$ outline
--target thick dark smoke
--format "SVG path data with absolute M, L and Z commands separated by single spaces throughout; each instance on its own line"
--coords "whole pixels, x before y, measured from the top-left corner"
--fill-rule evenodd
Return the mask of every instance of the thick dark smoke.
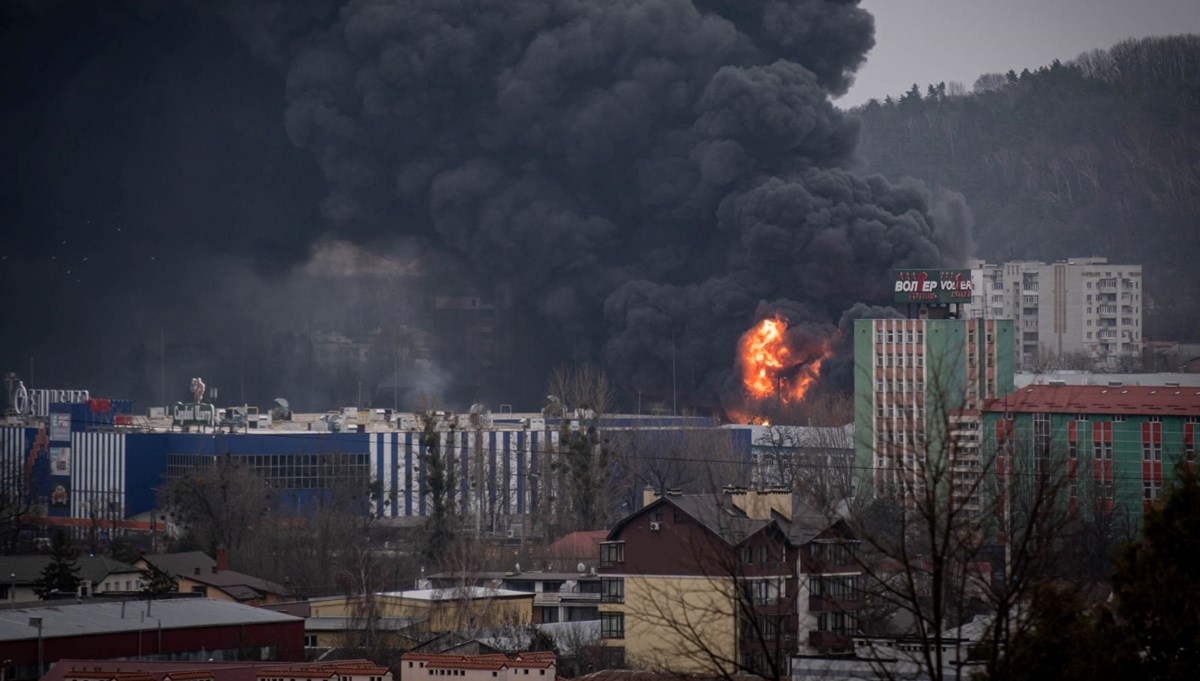
M 51 39 L 74 38 L 61 8 L 24 20 L 49 32 L 28 50 L 23 84 L 45 90 L 22 122 L 37 128 L 48 108 L 85 128 L 99 126 L 110 143 L 151 144 L 142 154 L 116 154 L 130 181 L 113 187 L 110 150 L 93 144 L 79 178 L 100 178 L 104 205 L 143 221 L 134 257 L 155 249 L 174 253 L 170 274 L 180 276 L 193 262 L 220 272 L 241 260 L 260 272 L 284 272 L 305 262 L 314 243 L 330 236 L 371 249 L 402 242 L 420 260 L 440 263 L 429 286 L 485 291 L 509 337 L 499 347 L 506 370 L 480 397 L 499 402 L 537 399 L 549 367 L 560 361 L 602 361 L 631 403 L 637 393 L 702 409 L 716 407 L 729 383 L 737 337 L 767 311 L 788 309 L 793 322 L 831 329 L 856 301 L 885 301 L 891 268 L 946 264 L 966 256 L 965 215 L 939 207 L 917 182 L 894 185 L 853 171 L 858 126 L 829 103 L 830 95 L 844 92 L 873 42 L 873 19 L 852 0 L 357 0 L 342 4 L 274 2 L 111 11 L 121 35 L 108 41 L 88 32 L 76 64 L 63 67 L 68 87 L 33 72 L 39 49 L 53 53 Z M 188 192 L 176 185 L 129 206 L 112 197 L 164 180 L 168 168 L 196 181 Z M 48 196 L 45 203 L 22 199 L 30 231 L 47 212 L 84 210 Z M 200 120 L 222 120 L 229 130 L 179 129 L 180 109 L 202 102 Z M 314 192 L 310 168 L 277 142 L 284 129 L 292 145 L 312 156 L 325 187 Z M 197 195 L 210 214 L 203 222 L 161 203 Z M 131 89 L 119 79 L 142 78 L 141 99 L 109 95 Z M 5 34 L 6 52 L 29 34 L 20 25 Z M 42 144 L 15 142 L 30 157 Z M 43 128 L 47 138 L 64 134 L 61 125 Z M 199 69 L 201 54 L 217 65 Z

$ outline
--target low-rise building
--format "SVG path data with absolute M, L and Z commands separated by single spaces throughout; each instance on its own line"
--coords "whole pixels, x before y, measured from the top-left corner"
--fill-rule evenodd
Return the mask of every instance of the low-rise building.
M 512 655 L 497 654 L 479 655 L 460 655 L 410 652 L 401 656 L 400 667 L 400 681 L 426 681 L 453 676 L 460 681 L 553 681 L 556 677 L 556 655 L 551 652 L 529 652 Z
M 0 659 L 10 660 L 5 677 L 14 681 L 39 678 L 55 662 L 63 658 L 106 660 L 128 658 L 212 660 L 236 660 L 241 659 L 298 661 L 303 659 L 304 622 L 301 618 L 235 603 L 190 598 L 174 600 L 140 600 L 58 604 L 0 611 Z
M 599 620 L 598 608 L 600 597 L 600 577 L 593 572 L 567 572 L 513 571 L 500 572 L 438 573 L 419 581 L 419 586 L 436 589 L 451 589 L 463 586 L 471 586 L 533 593 L 533 620 L 535 624 Z
M 415 618 L 422 620 L 427 632 L 435 633 L 531 624 L 533 613 L 534 593 L 475 586 L 466 586 L 446 589 L 424 589 L 379 593 L 370 595 L 334 596 L 309 599 L 308 603 L 313 617 L 362 617 L 369 611 L 372 617 Z

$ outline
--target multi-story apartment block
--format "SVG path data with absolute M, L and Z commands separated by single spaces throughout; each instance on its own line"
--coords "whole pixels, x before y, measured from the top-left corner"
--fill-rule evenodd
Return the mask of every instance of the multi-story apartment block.
M 601 630 L 607 667 L 646 666 L 680 673 L 786 675 L 789 657 L 799 652 L 850 652 L 860 606 L 860 576 L 854 564 L 858 544 L 844 523 L 811 510 L 796 513 L 791 492 L 727 489 L 721 494 L 647 496 L 644 507 L 618 523 L 601 546 Z
M 919 473 L 932 455 L 949 460 L 955 491 L 971 497 L 981 466 L 979 446 L 982 409 L 986 401 L 1010 393 L 1013 387 L 1013 322 L 1006 320 L 915 319 L 860 319 L 855 322 L 855 459 L 857 470 L 873 472 L 873 476 L 859 476 L 861 482 L 872 482 L 880 489 L 889 488 L 919 493 Z
M 984 446 L 990 453 L 1011 458 L 1016 471 L 1046 471 L 1065 475 L 1072 506 L 1112 513 L 1138 524 L 1145 505 L 1158 501 L 1178 464 L 1195 465 L 1200 415 L 1200 388 L 1171 386 L 1067 385 L 1057 382 L 1053 385 L 1031 385 L 989 402 L 984 413 Z M 1003 474 L 1010 466 L 998 465 L 997 472 Z
M 1104 368 L 1117 368 L 1124 357 L 1139 357 L 1141 352 L 1143 298 L 1141 265 L 1110 265 L 1105 258 L 1077 258 L 1055 263 L 1024 261 L 992 265 L 977 261 L 972 264 L 973 294 L 964 317 L 979 319 L 1009 319 L 1014 321 L 1018 367 L 1027 370 L 1049 367 L 1070 356 L 1084 357 Z

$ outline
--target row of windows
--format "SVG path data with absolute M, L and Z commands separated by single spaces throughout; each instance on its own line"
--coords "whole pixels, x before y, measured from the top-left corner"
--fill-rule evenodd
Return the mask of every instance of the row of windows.
M 817 614 L 817 630 L 824 631 L 842 635 L 851 635 L 857 632 L 858 628 L 858 617 L 856 612 L 822 612 Z
M 814 576 L 809 579 L 810 596 L 841 600 L 854 600 L 858 598 L 859 590 L 858 576 Z
M 911 354 L 906 354 L 876 353 L 876 366 L 879 367 L 924 367 L 924 354 L 919 353 Z
M 897 380 L 879 379 L 876 382 L 876 392 L 923 392 L 925 387 L 923 379 L 901 379 Z
M 294 453 L 288 454 L 239 456 L 234 459 L 238 464 L 248 466 L 274 487 L 290 489 L 326 489 L 361 484 L 370 478 L 369 458 L 366 454 L 344 453 Z M 185 475 L 194 469 L 215 464 L 217 457 L 193 454 L 168 454 L 166 472 L 168 479 L 176 479 Z
M 757 606 L 774 604 L 783 600 L 786 594 L 785 583 L 783 579 L 758 579 L 746 581 L 743 586 L 743 596 L 752 604 Z
M 896 330 L 886 330 L 876 329 L 876 342 L 881 343 L 885 342 L 890 343 L 923 343 L 923 331 L 919 330 L 915 331 L 911 330 L 904 331 Z
M 769 547 L 765 545 L 758 546 L 758 562 L 760 566 L 765 566 L 772 562 L 772 558 Z M 741 550 L 741 560 L 743 564 L 752 565 L 754 562 L 755 551 L 753 546 L 743 546 Z M 786 561 L 786 548 L 781 547 L 778 557 L 778 561 Z

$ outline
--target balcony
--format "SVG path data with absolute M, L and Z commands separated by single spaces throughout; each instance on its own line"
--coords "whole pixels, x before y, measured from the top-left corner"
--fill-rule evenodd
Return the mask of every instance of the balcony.
M 863 606 L 862 600 L 857 598 L 843 599 L 819 596 L 810 596 L 808 600 L 808 608 L 810 612 L 847 612 L 861 610 Z
M 853 638 L 849 635 L 826 631 L 811 631 L 809 634 L 809 645 L 814 648 L 825 651 L 847 651 L 853 649 Z

